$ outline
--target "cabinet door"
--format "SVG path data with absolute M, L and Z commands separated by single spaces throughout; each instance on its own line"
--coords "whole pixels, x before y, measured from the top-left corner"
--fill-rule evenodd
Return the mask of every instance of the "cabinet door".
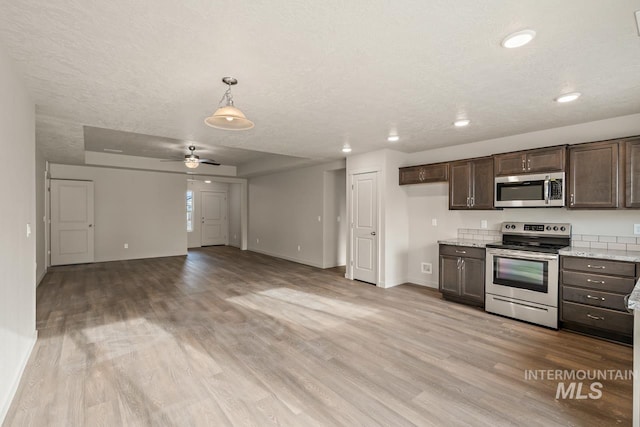
M 418 167 L 408 167 L 404 168 L 399 168 L 399 184 L 401 185 L 414 184 L 419 182 L 419 177 L 420 175 Z
M 526 167 L 527 173 L 542 172 L 560 172 L 565 170 L 565 156 L 566 148 L 563 146 L 530 151 L 526 154 Z
M 616 208 L 618 204 L 618 162 L 619 146 L 617 142 L 605 142 L 580 145 L 569 148 L 569 208 Z
M 421 182 L 446 182 L 448 178 L 449 163 L 439 163 L 435 164 L 425 165 L 421 167 L 420 176 Z
M 492 158 L 473 160 L 472 191 L 472 200 L 471 207 L 474 209 L 493 209 L 494 197 L 494 175 L 493 170 L 494 162 Z
M 526 161 L 525 154 L 521 152 L 517 152 L 515 153 L 508 153 L 494 156 L 495 170 L 495 175 L 500 176 L 517 175 L 525 173 Z
M 625 185 L 626 189 L 625 206 L 629 208 L 640 208 L 640 138 L 625 141 L 625 155 L 626 159 L 625 164 Z
M 471 194 L 470 190 L 471 186 L 471 164 L 468 160 L 463 162 L 455 162 L 450 164 L 449 191 L 449 209 L 469 209 L 470 201 Z
M 440 292 L 458 296 L 460 295 L 460 271 L 461 257 L 440 256 L 439 281 L 439 288 Z
M 485 260 L 474 258 L 463 258 L 461 265 L 461 296 L 471 299 L 484 304 L 485 292 Z

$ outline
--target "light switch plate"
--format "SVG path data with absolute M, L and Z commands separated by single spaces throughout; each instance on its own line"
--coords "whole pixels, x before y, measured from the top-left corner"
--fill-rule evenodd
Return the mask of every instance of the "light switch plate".
M 432 226 L 437 226 L 437 218 L 433 218 L 431 224 L 432 222 Z
M 640 235 L 640 224 L 634 224 L 634 234 L 639 235 Z
M 487 229 L 488 227 L 488 225 L 487 220 L 481 220 L 481 229 Z

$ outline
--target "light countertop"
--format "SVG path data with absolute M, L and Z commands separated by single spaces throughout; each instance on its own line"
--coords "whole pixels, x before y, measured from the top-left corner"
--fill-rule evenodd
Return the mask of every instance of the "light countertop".
M 600 249 L 576 247 L 568 247 L 570 248 L 559 250 L 559 255 L 568 256 L 591 258 L 614 260 L 619 261 L 636 262 L 640 262 L 640 251 L 630 251 L 606 249 Z
M 451 245 L 458 246 L 472 247 L 481 248 L 485 248 L 487 243 L 496 243 L 492 241 L 475 240 L 461 239 L 451 238 L 453 239 L 439 240 L 438 243 L 441 244 Z

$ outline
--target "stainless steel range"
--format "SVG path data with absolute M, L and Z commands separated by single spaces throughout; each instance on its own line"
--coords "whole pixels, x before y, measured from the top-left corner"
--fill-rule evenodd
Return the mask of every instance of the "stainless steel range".
M 542 223 L 506 222 L 502 225 L 503 238 L 501 243 L 487 244 L 485 311 L 557 329 L 558 325 L 558 290 L 559 250 L 570 245 L 571 225 L 564 223 Z

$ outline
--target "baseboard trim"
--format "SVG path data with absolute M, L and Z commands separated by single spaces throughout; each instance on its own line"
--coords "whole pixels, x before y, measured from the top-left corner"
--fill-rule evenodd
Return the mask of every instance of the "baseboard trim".
M 32 340 L 19 369 L 18 375 L 16 377 L 11 387 L 7 396 L 7 401 L 3 403 L 0 409 L 0 425 L 2 425 L 9 411 L 9 410 L 19 386 L 21 380 L 37 340 L 38 332 L 36 329 Z
M 410 277 L 408 281 L 410 283 L 422 286 L 431 288 L 438 289 L 438 282 L 434 282 L 426 280 L 423 278 L 414 277 Z
M 261 250 L 253 248 L 249 248 L 248 250 L 254 252 L 286 260 L 306 265 L 311 266 L 322 269 L 322 264 L 309 261 L 275 253 Z
M 36 288 L 41 284 L 47 272 L 47 268 L 45 268 L 43 272 L 36 278 Z

